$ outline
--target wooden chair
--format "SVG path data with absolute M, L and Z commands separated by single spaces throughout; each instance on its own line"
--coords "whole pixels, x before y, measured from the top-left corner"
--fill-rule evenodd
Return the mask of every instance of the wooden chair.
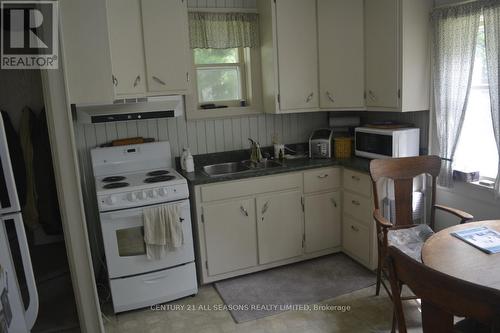
M 413 259 L 394 246 L 388 246 L 388 264 L 397 324 L 399 333 L 407 333 L 406 324 L 400 294 L 402 284 L 406 285 L 421 299 L 422 309 L 422 327 L 424 333 L 470 332 L 475 333 L 489 332 L 500 333 L 500 290 L 485 287 L 453 277 L 437 271 Z M 453 323 L 454 316 L 467 317 L 455 325 Z
M 412 244 L 399 244 L 400 248 L 419 261 L 422 243 L 433 233 L 436 208 L 456 216 L 461 219 L 460 224 L 474 219 L 472 215 L 459 210 L 435 204 L 436 190 L 436 179 L 440 172 L 441 160 L 438 156 L 419 156 L 402 158 L 380 159 L 371 160 L 370 171 L 373 185 L 374 201 L 374 209 L 373 216 L 375 220 L 378 244 L 378 259 L 376 295 L 379 295 L 381 284 L 391 298 L 391 292 L 382 277 L 388 278 L 387 272 L 384 268 L 384 264 L 387 248 L 391 243 L 389 239 L 412 239 Z M 412 198 L 413 194 L 413 178 L 426 173 L 432 177 L 431 212 L 430 228 L 426 225 L 417 225 L 413 224 Z M 379 196 L 377 192 L 377 182 L 382 178 L 392 179 L 394 183 L 395 209 L 395 225 L 382 216 L 379 206 Z

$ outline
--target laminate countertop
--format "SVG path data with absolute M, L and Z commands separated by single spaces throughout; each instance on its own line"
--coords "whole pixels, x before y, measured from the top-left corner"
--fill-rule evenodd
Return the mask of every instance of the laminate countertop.
M 191 186 L 228 181 L 264 176 L 276 174 L 300 171 L 311 169 L 335 166 L 339 166 L 362 172 L 369 173 L 369 169 L 370 159 L 355 157 L 344 159 L 311 159 L 307 158 L 291 159 L 287 159 L 279 162 L 284 165 L 280 167 L 258 169 L 232 174 L 217 176 L 209 176 L 203 170 L 203 166 L 221 163 L 233 162 L 237 162 L 249 159 L 249 154 L 247 150 L 235 151 L 198 155 L 194 155 L 195 171 L 190 173 L 180 172 L 188 181 Z

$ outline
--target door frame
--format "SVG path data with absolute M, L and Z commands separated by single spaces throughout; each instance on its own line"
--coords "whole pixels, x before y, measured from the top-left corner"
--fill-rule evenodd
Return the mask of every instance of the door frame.
M 68 94 L 61 62 L 58 70 L 41 70 L 43 92 L 52 157 L 65 243 L 73 288 L 81 332 L 104 332 L 104 328 L 94 275 L 82 194 L 81 181 L 76 150 L 74 131 L 72 123 L 72 112 L 67 98 Z

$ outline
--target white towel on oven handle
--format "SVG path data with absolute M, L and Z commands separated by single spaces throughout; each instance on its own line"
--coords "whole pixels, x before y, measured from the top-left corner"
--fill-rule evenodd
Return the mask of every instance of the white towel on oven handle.
M 165 205 L 150 207 L 143 207 L 144 239 L 146 247 L 146 251 L 148 259 L 155 260 L 161 259 L 170 251 L 182 246 L 184 242 L 184 238 L 180 213 L 180 205 L 176 204 L 169 204 Z

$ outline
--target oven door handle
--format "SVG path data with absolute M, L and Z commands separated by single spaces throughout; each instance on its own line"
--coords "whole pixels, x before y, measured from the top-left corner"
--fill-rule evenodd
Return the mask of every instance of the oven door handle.
M 104 213 L 105 218 L 112 220 L 115 220 L 125 218 L 134 217 L 138 217 L 142 218 L 143 212 L 143 208 L 138 208 L 140 209 L 133 209 L 129 211 L 125 210 L 126 211 L 119 211 L 108 213 Z M 184 203 L 174 203 L 171 205 L 179 205 L 179 208 L 181 212 L 184 206 Z M 182 218 L 180 222 L 184 221 L 183 220 Z
M 143 214 L 142 208 L 141 210 L 137 210 L 128 212 L 122 212 L 112 213 L 108 215 L 107 216 L 108 219 L 114 220 L 131 217 L 141 217 Z

